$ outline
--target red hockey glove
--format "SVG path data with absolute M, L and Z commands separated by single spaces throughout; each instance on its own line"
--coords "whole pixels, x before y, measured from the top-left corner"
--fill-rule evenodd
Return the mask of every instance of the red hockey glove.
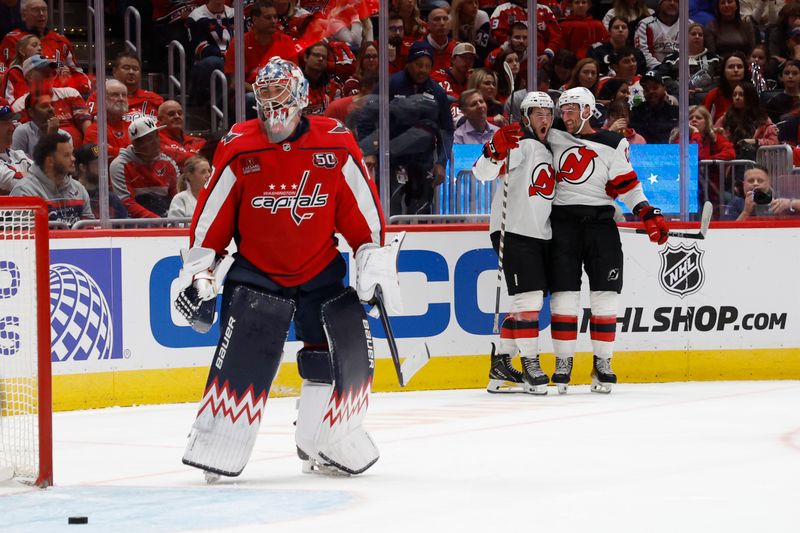
M 485 145 L 485 154 L 494 161 L 500 161 L 506 158 L 510 149 L 515 148 L 519 146 L 519 141 L 523 134 L 519 122 L 503 127 L 496 132 L 491 141 Z
M 639 210 L 638 214 L 643 222 L 651 242 L 662 244 L 667 242 L 669 229 L 662 215 L 661 210 L 650 205 L 646 205 Z

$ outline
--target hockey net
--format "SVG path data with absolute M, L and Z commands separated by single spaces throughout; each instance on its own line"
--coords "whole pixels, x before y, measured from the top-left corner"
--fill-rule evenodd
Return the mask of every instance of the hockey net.
M 52 484 L 52 458 L 49 293 L 49 252 L 47 207 L 43 201 L 33 198 L 11 198 L 1 197 L 0 202 L 0 481 L 12 478 L 44 487 Z

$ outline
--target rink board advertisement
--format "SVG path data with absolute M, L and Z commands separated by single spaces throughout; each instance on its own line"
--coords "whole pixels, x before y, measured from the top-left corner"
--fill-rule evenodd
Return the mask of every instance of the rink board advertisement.
M 789 227 L 766 228 L 712 228 L 706 240 L 671 239 L 663 248 L 650 243 L 646 236 L 623 233 L 624 281 L 617 330 L 615 366 L 621 380 L 640 382 L 721 379 L 765 379 L 800 378 L 800 299 L 794 281 L 800 257 L 798 229 Z M 141 231 L 72 234 L 58 231 L 51 240 L 51 297 L 53 349 L 54 399 L 56 409 L 198 400 L 219 332 L 217 324 L 204 336 L 193 331 L 172 307 L 180 261 L 178 252 L 189 240 L 179 229 L 153 233 Z M 403 315 L 391 318 L 401 355 L 429 348 L 434 360 L 414 378 L 408 389 L 485 387 L 492 331 L 497 261 L 483 227 L 408 232 L 399 260 L 405 308 Z M 377 357 L 375 390 L 399 390 L 380 323 L 372 321 Z M 584 279 L 583 306 L 574 379 L 577 384 L 588 382 L 590 359 L 588 287 Z M 293 355 L 301 346 L 291 329 L 280 373 L 273 387 L 273 394 L 296 394 L 300 388 Z M 548 299 L 540 318 L 540 348 L 543 354 L 552 353 Z M 355 261 L 345 244 L 342 248 L 352 273 Z M 543 356 L 545 370 L 552 368 L 552 356 Z M 503 288 L 502 310 L 510 304 Z

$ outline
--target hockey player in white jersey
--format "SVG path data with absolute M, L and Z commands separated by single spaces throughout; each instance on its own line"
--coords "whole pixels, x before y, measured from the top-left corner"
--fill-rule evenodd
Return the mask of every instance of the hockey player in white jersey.
M 628 143 L 621 135 L 605 130 L 594 131 L 588 120 L 596 112 L 594 95 L 586 88 L 578 87 L 564 91 L 557 102 L 567 131 L 551 130 L 548 137 L 552 151 L 557 183 L 551 216 L 553 239 L 551 243 L 550 279 L 552 324 L 551 331 L 556 359 L 556 370 L 551 379 L 564 394 L 570 380 L 577 336 L 582 268 L 587 272 L 590 285 L 590 335 L 593 347 L 592 392 L 608 393 L 617 379 L 611 366 L 615 336 L 618 300 L 623 278 L 623 254 L 618 230 L 614 220 L 614 198 L 618 197 L 643 221 L 651 242 L 665 244 L 669 230 L 660 210 L 650 205 L 630 161 Z
M 524 134 L 519 124 L 512 124 L 497 131 L 491 141 L 485 145 L 483 154 L 474 165 L 473 172 L 478 179 L 488 181 L 504 175 L 508 171 L 508 200 L 505 209 L 503 195 L 498 188 L 492 205 L 490 224 L 490 235 L 495 251 L 499 250 L 501 235 L 501 219 L 505 217 L 503 265 L 508 292 L 513 298 L 511 310 L 502 323 L 499 355 L 493 351 L 487 391 L 492 392 L 506 392 L 520 389 L 533 394 L 546 394 L 549 378 L 540 367 L 538 345 L 538 319 L 547 285 L 547 259 L 549 244 L 552 235 L 549 217 L 555 188 L 555 180 L 552 155 L 545 142 L 553 120 L 553 101 L 546 92 L 528 92 L 520 106 Z M 523 371 L 519 372 L 511 364 L 512 357 L 518 352 L 521 356 Z

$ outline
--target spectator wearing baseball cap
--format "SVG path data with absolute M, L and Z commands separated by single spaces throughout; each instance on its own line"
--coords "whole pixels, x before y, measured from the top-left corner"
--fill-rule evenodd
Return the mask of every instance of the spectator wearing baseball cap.
M 95 218 L 100 218 L 99 195 L 99 174 L 98 161 L 100 150 L 96 144 L 90 143 L 86 143 L 75 151 L 75 176 L 86 189 L 89 196 L 91 209 Z M 127 210 L 118 196 L 111 191 L 108 192 L 109 219 L 119 219 L 128 218 Z
M 132 218 L 157 218 L 166 216 L 172 198 L 177 192 L 178 167 L 176 162 L 161 151 L 159 132 L 165 126 L 159 126 L 155 118 L 150 116 L 139 116 L 131 122 L 128 131 L 132 144 L 122 150 L 110 165 L 110 175 L 114 191 L 119 196 Z
M 28 157 L 22 150 L 11 150 L 12 137 L 14 128 L 14 121 L 19 120 L 19 115 L 13 111 L 7 100 L 0 98 L 0 195 L 5 195 L 9 194 L 17 180 L 21 179 L 28 170 L 32 163 Z
M 453 51 L 457 43 L 454 39 L 450 38 L 451 23 L 448 9 L 438 7 L 431 10 L 428 16 L 428 34 L 426 39 L 433 49 L 433 71 L 450 69 Z
M 454 102 L 458 100 L 461 94 L 466 88 L 469 74 L 474 65 L 477 55 L 475 47 L 470 43 L 461 42 L 455 45 L 452 52 L 451 65 L 448 69 L 435 71 L 431 74 L 431 78 L 438 83 L 445 91 L 448 97 Z
M 669 135 L 673 128 L 677 127 L 679 110 L 677 106 L 671 104 L 666 89 L 663 78 L 656 72 L 648 72 L 641 78 L 641 85 L 644 91 L 644 102 L 635 107 L 631 110 L 629 123 L 631 127 L 644 137 L 648 144 L 669 144 Z

